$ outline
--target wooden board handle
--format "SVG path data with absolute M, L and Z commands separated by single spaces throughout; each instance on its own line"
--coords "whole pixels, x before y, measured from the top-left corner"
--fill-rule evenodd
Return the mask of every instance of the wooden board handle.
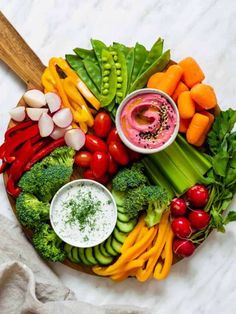
M 32 87 L 41 88 L 41 76 L 45 67 L 40 60 L 15 29 L 0 11 L 0 59 L 14 71 L 18 77 L 19 77 L 26 83 L 28 87 Z

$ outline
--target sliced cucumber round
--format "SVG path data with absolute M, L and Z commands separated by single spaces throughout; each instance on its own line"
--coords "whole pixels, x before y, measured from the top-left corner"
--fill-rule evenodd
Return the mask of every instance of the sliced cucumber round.
M 121 232 L 119 229 L 115 228 L 113 232 L 113 237 L 119 242 L 123 244 L 124 242 L 127 237 L 127 233 Z
M 109 257 L 111 256 L 107 251 L 105 247 L 105 242 L 104 242 L 99 245 L 99 249 L 102 254 L 103 255 Z
M 130 218 L 127 214 L 122 213 L 118 211 L 117 218 L 119 221 L 123 222 L 127 222 L 131 219 Z
M 106 240 L 105 245 L 106 250 L 111 256 L 115 257 L 119 254 L 112 248 L 111 243 L 112 238 L 111 236 Z
M 99 246 L 95 246 L 93 249 L 94 251 L 94 255 L 99 264 L 104 265 L 108 265 L 112 263 L 114 258 L 110 256 L 110 257 L 105 256 L 102 254 L 101 253 L 99 249 Z
M 79 257 L 81 260 L 81 262 L 85 265 L 90 266 L 92 265 L 87 259 L 85 256 L 85 249 L 83 248 L 78 248 Z
M 132 231 L 135 226 L 137 222 L 137 219 L 133 219 L 128 222 L 122 222 L 118 220 L 117 219 L 117 223 L 116 225 L 118 229 L 122 232 L 127 233 Z
M 112 238 L 111 245 L 114 250 L 119 254 L 120 254 L 122 246 L 124 245 L 119 242 L 114 238 Z
M 81 263 L 81 259 L 79 257 L 78 252 L 78 248 L 77 247 L 73 247 L 71 253 L 72 258 L 74 259 L 76 263 Z
M 93 253 L 93 248 L 89 247 L 90 248 L 87 248 L 84 250 L 86 259 L 92 264 L 95 265 L 97 264 L 97 260 L 94 258 Z

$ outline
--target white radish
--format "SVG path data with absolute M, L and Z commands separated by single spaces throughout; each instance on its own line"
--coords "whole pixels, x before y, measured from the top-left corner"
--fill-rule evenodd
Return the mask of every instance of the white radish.
M 79 128 L 76 128 L 69 130 L 66 132 L 64 137 L 66 145 L 78 151 L 79 150 L 84 146 L 85 142 L 85 135 L 83 131 Z
M 18 122 L 20 122 L 24 120 L 26 116 L 25 109 L 25 107 L 23 106 L 20 106 L 16 107 L 10 110 L 9 113 L 12 119 Z
M 33 121 L 39 121 L 40 118 L 43 113 L 47 113 L 48 111 L 48 109 L 46 108 L 26 108 L 26 111 L 29 118 Z
M 53 131 L 54 127 L 54 124 L 52 118 L 46 113 L 42 113 L 41 117 L 40 118 L 38 123 L 40 135 L 42 137 L 46 137 L 50 135 Z
M 23 96 L 23 97 L 27 105 L 34 108 L 40 108 L 46 105 L 46 101 L 44 93 L 39 90 L 35 89 L 34 89 L 27 91 Z
M 67 131 L 73 127 L 70 126 L 66 128 L 63 128 L 55 127 L 53 131 L 50 136 L 52 138 L 55 140 L 56 140 L 64 136 L 66 132 Z
M 60 97 L 55 93 L 53 92 L 49 92 L 45 94 L 45 98 L 49 108 L 50 112 L 53 113 L 59 110 L 61 106 L 61 101 Z
M 57 126 L 61 128 L 65 128 L 71 125 L 73 118 L 71 110 L 68 108 L 64 108 L 62 109 L 61 109 L 54 114 L 52 119 Z

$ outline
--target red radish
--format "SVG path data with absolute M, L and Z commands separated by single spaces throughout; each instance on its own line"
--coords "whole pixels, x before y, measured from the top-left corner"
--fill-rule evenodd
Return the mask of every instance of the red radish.
M 187 197 L 190 202 L 191 205 L 196 208 L 202 208 L 206 205 L 208 201 L 209 195 L 207 188 L 203 185 L 196 185 L 192 187 L 187 191 Z
M 79 128 L 75 128 L 70 130 L 69 130 L 65 133 L 65 137 L 64 135 L 66 145 L 73 148 L 74 149 L 78 151 L 79 150 L 84 146 L 85 142 L 85 135 L 83 131 Z
M 64 136 L 66 132 L 72 128 L 70 125 L 69 127 L 65 128 L 54 127 L 54 129 L 50 136 L 52 138 L 55 140 L 56 140 Z
M 69 108 L 65 108 L 61 109 L 54 114 L 52 119 L 57 126 L 61 128 L 65 128 L 69 126 L 72 122 L 73 118 L 71 111 Z
M 191 256 L 194 252 L 195 251 L 195 247 L 191 240 L 184 240 L 175 238 L 173 242 L 173 250 L 175 254 L 183 257 L 187 257 Z
M 44 93 L 39 90 L 35 89 L 34 89 L 27 91 L 23 96 L 23 97 L 27 105 L 34 108 L 40 108 L 46 105 L 46 101 Z
M 191 225 L 188 219 L 184 217 L 178 217 L 180 218 L 175 218 L 172 222 L 171 226 L 174 233 L 174 234 L 180 238 L 187 238 L 191 236 L 192 232 Z
M 176 217 L 184 216 L 186 214 L 187 210 L 187 206 L 186 201 L 180 198 L 174 198 L 171 203 L 170 206 L 171 214 Z
M 210 219 L 210 215 L 206 212 L 202 210 L 193 210 L 189 215 L 189 219 L 191 224 L 193 228 L 197 230 L 201 230 L 205 228 L 209 225 Z
M 106 173 L 108 169 L 109 160 L 108 155 L 106 152 L 95 152 L 92 156 L 90 164 L 91 169 L 93 173 L 96 178 L 100 178 L 104 176 Z
M 25 107 L 23 106 L 20 106 L 16 107 L 10 110 L 9 113 L 12 119 L 18 122 L 20 122 L 24 120 L 26 116 L 25 109 Z
M 96 180 L 96 179 L 91 169 L 88 169 L 82 173 L 84 174 L 82 175 L 84 179 Z
M 39 121 L 40 117 L 41 117 L 42 113 L 47 113 L 48 111 L 48 109 L 46 108 L 26 108 L 26 111 L 29 118 L 33 121 Z
M 61 101 L 60 97 L 55 93 L 53 92 L 49 92 L 45 94 L 45 98 L 48 106 L 51 113 L 53 113 L 59 110 L 61 106 Z
M 45 137 L 49 136 L 52 132 L 54 128 L 54 124 L 52 118 L 46 113 L 42 113 L 41 117 L 40 118 L 38 123 L 40 135 L 41 137 Z
M 90 167 L 91 160 L 92 158 L 92 154 L 90 152 L 86 151 L 81 151 L 77 153 L 75 157 L 75 164 L 78 166 L 83 168 Z

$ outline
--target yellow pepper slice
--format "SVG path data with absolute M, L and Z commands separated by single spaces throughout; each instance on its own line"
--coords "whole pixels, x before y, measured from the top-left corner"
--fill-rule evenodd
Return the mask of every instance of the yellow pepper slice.
M 42 84 L 47 92 L 55 92 L 56 90 L 55 86 L 56 84 L 55 80 L 54 80 L 52 75 L 49 69 L 50 68 L 46 68 L 43 73 L 41 79 Z

